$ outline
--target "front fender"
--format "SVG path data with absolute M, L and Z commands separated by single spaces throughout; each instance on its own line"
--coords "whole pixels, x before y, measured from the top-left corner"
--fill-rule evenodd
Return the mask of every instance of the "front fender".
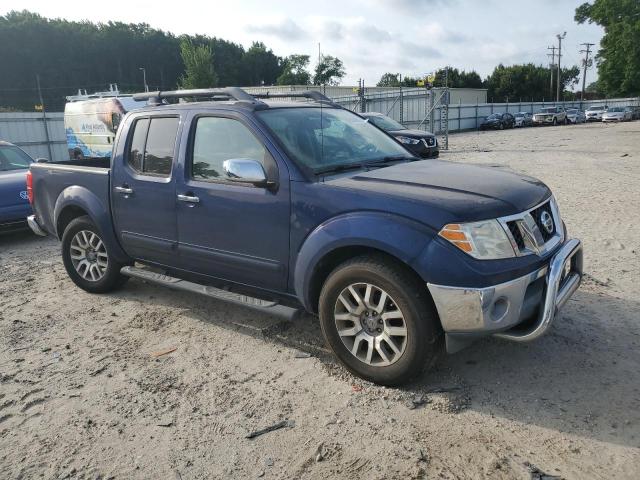
M 114 233 L 110 212 L 110 205 L 105 203 L 97 195 L 86 188 L 81 186 L 69 186 L 61 192 L 56 201 L 54 209 L 54 223 L 58 237 L 61 239 L 64 232 L 57 231 L 58 227 L 58 221 L 63 211 L 69 207 L 74 207 L 79 208 L 85 211 L 94 223 L 100 232 L 102 238 L 113 257 L 119 262 L 125 263 L 131 260 L 122 249 Z
M 294 287 L 297 297 L 307 309 L 312 310 L 310 290 L 313 273 L 323 257 L 335 250 L 344 247 L 368 247 L 380 250 L 401 260 L 410 266 L 420 255 L 437 233 L 425 225 L 400 216 L 378 212 L 356 212 L 341 215 L 328 220 L 317 227 L 307 236 L 300 249 L 296 259 L 294 273 Z

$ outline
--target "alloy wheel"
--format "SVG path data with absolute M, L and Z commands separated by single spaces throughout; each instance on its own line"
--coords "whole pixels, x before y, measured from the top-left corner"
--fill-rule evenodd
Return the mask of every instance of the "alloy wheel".
M 408 332 L 404 316 L 394 300 L 388 293 L 378 286 L 368 283 L 354 283 L 343 289 L 337 299 L 334 310 L 334 316 L 336 328 L 342 342 L 352 355 L 365 364 L 377 367 L 388 366 L 399 360 L 403 354 L 407 344 Z
M 106 272 L 108 265 L 108 256 L 105 245 L 99 236 L 93 232 L 88 230 L 80 230 L 72 239 L 70 245 L 70 255 L 71 261 L 75 269 L 80 276 L 87 281 L 96 282 L 103 278 Z

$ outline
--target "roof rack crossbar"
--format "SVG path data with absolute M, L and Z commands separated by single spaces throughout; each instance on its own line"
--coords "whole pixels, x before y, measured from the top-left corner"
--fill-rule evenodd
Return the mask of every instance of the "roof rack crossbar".
M 298 92 L 282 92 L 272 93 L 268 92 L 255 94 L 253 96 L 256 98 L 262 98 L 266 99 L 271 98 L 307 98 L 319 102 L 327 103 L 333 106 L 341 106 L 334 102 L 329 98 L 323 94 L 317 91 L 311 90 L 306 91 Z
M 256 103 L 255 97 L 249 94 L 240 88 L 236 87 L 225 87 L 227 88 L 207 89 L 191 89 L 168 91 L 161 91 L 137 93 L 133 95 L 133 99 L 137 101 L 142 101 L 147 100 L 150 105 L 157 105 L 161 104 L 163 99 L 174 98 L 201 97 L 205 97 L 219 99 L 225 98 L 238 101 L 244 101 Z

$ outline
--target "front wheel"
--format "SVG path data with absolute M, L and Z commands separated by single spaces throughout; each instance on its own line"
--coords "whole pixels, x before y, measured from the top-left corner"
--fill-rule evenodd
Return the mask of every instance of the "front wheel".
M 328 277 L 322 289 L 319 302 L 319 312 L 322 331 L 328 344 L 347 369 L 356 375 L 372 382 L 389 386 L 402 384 L 419 374 L 424 368 L 434 363 L 442 349 L 440 344 L 441 330 L 436 310 L 426 290 L 426 286 L 418 281 L 407 271 L 383 256 L 368 255 L 352 259 L 337 267 Z
M 75 219 L 69 223 L 64 232 L 62 239 L 62 256 L 64 265 L 70 278 L 77 286 L 90 293 L 105 293 L 122 286 L 129 278 L 119 273 L 123 265 L 112 258 L 99 230 L 87 215 Z

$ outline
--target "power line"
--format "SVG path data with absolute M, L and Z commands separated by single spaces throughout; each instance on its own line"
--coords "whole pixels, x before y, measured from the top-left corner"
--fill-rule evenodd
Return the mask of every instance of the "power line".
M 580 53 L 585 53 L 585 57 L 583 61 L 583 75 L 582 84 L 581 101 L 585 100 L 584 99 L 585 91 L 586 77 L 587 69 L 589 65 L 589 55 L 591 52 L 590 47 L 596 45 L 593 43 L 582 43 L 581 45 L 587 47 L 583 50 L 580 50 Z

